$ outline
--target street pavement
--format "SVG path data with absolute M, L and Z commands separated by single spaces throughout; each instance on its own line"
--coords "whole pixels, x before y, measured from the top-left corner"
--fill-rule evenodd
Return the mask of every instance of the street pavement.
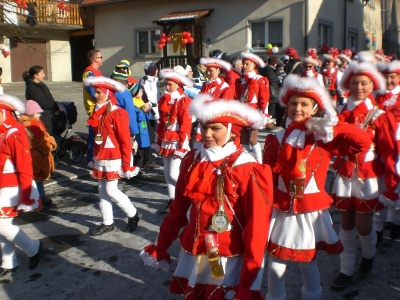
M 155 241 L 163 216 L 158 214 L 157 210 L 163 207 L 168 199 L 166 187 L 161 168 L 146 171 L 143 176 L 127 180 L 121 180 L 119 186 L 127 194 L 143 216 L 136 231 L 132 233 L 124 232 L 127 218 L 115 204 L 114 213 L 116 230 L 98 237 L 92 237 L 86 234 L 91 229 L 101 223 L 101 217 L 98 207 L 97 182 L 91 178 L 84 162 L 73 164 L 66 158 L 62 158 L 57 170 L 46 183 L 45 188 L 48 196 L 52 198 L 54 203 L 51 207 L 38 212 L 20 214 L 15 220 L 30 237 L 43 240 L 44 246 L 42 260 L 35 270 L 28 270 L 28 259 L 22 251 L 18 251 L 19 271 L 0 279 L 0 299 L 128 299 L 183 299 L 168 293 L 168 287 L 172 274 L 144 266 L 138 255 L 144 246 Z M 354 278 L 354 283 L 343 291 L 338 292 L 330 290 L 330 282 L 339 270 L 339 256 L 330 256 L 323 252 L 318 253 L 318 262 L 321 274 L 321 282 L 323 290 L 323 299 L 366 299 L 400 299 L 400 248 L 400 240 L 391 240 L 385 231 L 383 242 L 378 249 L 372 274 L 366 279 Z M 56 101 L 74 101 L 79 109 L 78 122 L 74 125 L 71 133 L 86 136 L 87 128 L 85 124 L 86 114 L 83 109 L 81 83 L 70 82 L 66 83 L 47 83 Z M 302 279 L 298 264 L 289 264 L 286 276 L 286 285 L 289 300 L 301 299 Z M 24 98 L 24 85 L 21 83 L 3 84 L 5 92 Z M 169 250 L 173 260 L 172 269 L 176 266 L 176 260 L 180 249 L 176 240 Z M 339 228 L 339 213 L 332 208 L 331 213 L 335 229 Z M 267 294 L 267 278 L 265 274 L 262 293 Z M 260 140 L 269 132 L 261 131 Z M 361 258 L 360 247 L 358 247 L 358 263 Z M 156 161 L 162 165 L 162 159 L 157 157 Z

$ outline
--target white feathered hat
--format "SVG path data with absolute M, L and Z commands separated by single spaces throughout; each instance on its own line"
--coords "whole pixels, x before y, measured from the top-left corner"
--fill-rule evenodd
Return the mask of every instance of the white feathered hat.
M 198 94 L 191 103 L 189 109 L 190 113 L 202 123 L 212 122 L 213 123 L 232 123 L 232 132 L 234 132 L 234 126 L 241 128 L 246 127 L 250 127 L 254 129 L 258 129 L 266 125 L 268 118 L 260 112 L 246 104 L 240 102 L 236 100 L 215 99 L 207 94 Z
M 377 64 L 377 67 L 380 72 L 384 74 L 388 74 L 395 73 L 400 74 L 400 62 L 399 60 L 395 60 L 389 63 L 381 62 Z
M 115 92 L 122 92 L 127 89 L 126 88 L 123 84 L 119 82 L 108 77 L 100 76 L 89 76 L 83 82 L 85 86 L 91 86 L 95 88 L 97 88 L 104 89 L 108 91 L 107 93 L 109 97 L 113 97 Z
M 386 89 L 386 81 L 382 74 L 378 70 L 376 66 L 372 63 L 368 62 L 364 62 L 360 63 L 355 61 L 350 63 L 348 68 L 344 72 L 340 82 L 341 89 L 349 89 L 350 81 L 352 77 L 357 75 L 361 75 L 369 77 L 372 81 L 374 86 L 372 90 L 376 90 L 380 93 L 385 93 Z
M 15 111 L 21 114 L 24 114 L 25 112 L 25 104 L 18 98 L 14 96 L 7 94 L 2 94 L 4 95 L 0 95 L 0 109 L 4 109 L 12 112 Z
M 204 65 L 207 67 L 212 67 L 216 68 L 223 69 L 228 72 L 232 69 L 232 65 L 229 63 L 221 59 L 217 58 L 205 58 L 205 57 L 200 59 L 200 64 Z
M 265 66 L 265 62 L 257 55 L 253 53 L 247 52 L 242 52 L 241 54 L 241 58 L 253 61 L 256 65 L 262 68 L 266 67 Z
M 189 78 L 171 69 L 167 68 L 163 69 L 162 69 L 159 74 L 161 78 L 165 78 L 167 80 L 171 80 L 177 83 L 178 85 L 183 86 L 193 87 L 193 81 Z
M 318 105 L 321 110 L 325 110 L 327 112 L 331 115 L 336 115 L 333 103 L 328 93 L 324 87 L 322 87 L 314 77 L 301 77 L 294 74 L 289 74 L 285 79 L 281 90 L 279 94 L 279 98 L 283 106 L 287 106 L 290 97 L 296 95 L 305 97 L 310 98 L 317 102 Z

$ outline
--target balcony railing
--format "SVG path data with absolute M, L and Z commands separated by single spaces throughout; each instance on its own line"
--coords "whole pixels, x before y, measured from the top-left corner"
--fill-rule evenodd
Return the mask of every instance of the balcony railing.
M 86 26 L 93 26 L 93 11 L 89 8 L 80 8 L 77 3 L 69 2 L 64 2 L 65 8 L 67 9 L 60 9 L 58 5 L 61 1 L 51 0 L 28 0 L 27 3 L 30 9 L 26 10 L 16 5 L 14 1 L 10 0 L 8 1 L 0 1 L 1 5 L 1 10 L 0 17 L 2 22 L 16 25 L 21 24 L 25 24 L 28 17 L 28 11 L 30 16 L 34 18 L 38 24 L 58 25 L 57 24 L 63 25 Z

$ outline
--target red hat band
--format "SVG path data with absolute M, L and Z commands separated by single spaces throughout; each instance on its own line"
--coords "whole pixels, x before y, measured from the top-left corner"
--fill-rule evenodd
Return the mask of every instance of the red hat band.
M 301 91 L 295 90 L 288 90 L 284 97 L 283 96 L 282 101 L 286 106 L 288 103 L 288 102 L 292 96 L 299 96 L 308 98 L 312 99 L 317 102 L 318 106 L 323 110 L 325 109 L 325 106 L 320 96 L 315 90 L 311 89 L 309 90 L 305 90 Z

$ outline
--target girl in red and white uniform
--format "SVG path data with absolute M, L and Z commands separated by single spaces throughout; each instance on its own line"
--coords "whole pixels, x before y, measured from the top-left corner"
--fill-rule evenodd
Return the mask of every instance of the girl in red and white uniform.
M 24 125 L 17 120 L 15 112 L 22 114 L 25 112 L 25 105 L 17 98 L 13 96 L 4 94 L 0 96 L 0 203 L 0 241 L 2 258 L 2 262 L 0 270 L 0 277 L 4 276 L 17 270 L 18 268 L 16 246 L 24 251 L 29 258 L 29 269 L 34 269 L 37 265 L 39 261 L 42 244 L 39 240 L 32 240 L 17 226 L 13 224 L 14 218 L 18 216 L 18 211 L 29 211 L 40 210 L 42 206 L 38 191 L 33 179 L 32 158 L 31 159 L 29 140 Z
M 159 213 L 164 214 L 168 212 L 169 206 L 175 197 L 175 187 L 179 172 L 181 160 L 190 149 L 189 143 L 190 139 L 192 124 L 192 118 L 189 112 L 189 106 L 192 100 L 184 93 L 183 86 L 193 87 L 193 83 L 191 79 L 170 69 L 164 69 L 160 71 L 160 77 L 165 79 L 166 83 L 165 93 L 160 99 L 158 103 L 160 117 L 157 132 L 157 137 L 158 153 L 163 157 L 164 169 L 163 169 L 168 191 L 169 200 L 167 204 L 163 209 L 159 210 Z
M 361 244 L 362 254 L 362 259 L 357 275 L 362 278 L 367 277 L 371 271 L 376 250 L 377 237 L 372 225 L 374 212 L 381 210 L 382 205 L 379 201 L 379 194 L 378 177 L 385 173 L 384 166 L 376 152 L 377 138 L 373 122 L 384 112 L 377 108 L 371 95 L 373 90 L 385 91 L 385 79 L 378 71 L 373 63 L 366 62 L 362 63 L 352 62 L 343 74 L 341 85 L 343 89 L 349 90 L 349 96 L 348 101 L 339 114 L 340 120 L 354 125 L 364 130 L 373 138 L 374 142 L 367 152 L 354 156 L 339 157 L 335 162 L 334 168 L 338 170 L 333 189 L 333 196 L 336 208 L 340 211 L 341 225 L 339 237 L 345 249 L 340 257 L 341 261 L 340 273 L 331 284 L 332 289 L 342 289 L 350 283 L 355 270 L 357 243 L 357 233 Z
M 301 77 L 311 77 L 315 78 L 322 87 L 324 86 L 323 78 L 321 74 L 317 72 L 316 67 L 319 67 L 320 61 L 319 63 L 317 49 L 313 48 L 309 48 L 307 51 L 307 55 L 306 57 L 301 59 L 302 64 L 303 68 L 303 73 L 302 71 Z
M 230 72 L 232 68 L 231 64 L 221 59 L 215 58 L 204 58 L 206 57 L 200 59 L 200 64 L 205 65 L 207 68 L 206 72 L 208 79 L 203 86 L 200 93 L 209 95 L 213 98 L 218 99 L 227 99 L 231 100 L 234 99 L 234 91 L 225 81 L 223 77 L 222 79 L 223 74 Z
M 125 86 L 117 81 L 104 77 L 89 77 L 84 80 L 85 86 L 90 86 L 95 88 L 95 95 L 96 103 L 94 111 L 86 122 L 94 129 L 95 137 L 93 168 L 92 177 L 98 179 L 99 187 L 100 209 L 102 216 L 102 224 L 89 233 L 95 236 L 114 230 L 112 200 L 116 203 L 128 217 L 128 221 L 126 231 L 130 232 L 135 230 L 141 217 L 141 215 L 133 205 L 127 195 L 122 192 L 118 187 L 118 180 L 121 178 L 130 178 L 134 176 L 139 172 L 139 168 L 133 166 L 132 149 L 132 144 L 129 127 L 129 115 L 124 109 L 117 107 L 114 92 L 125 90 Z
M 239 78 L 236 87 L 236 96 L 240 102 L 245 103 L 251 107 L 257 109 L 267 116 L 268 112 L 268 106 L 270 95 L 269 86 L 269 82 L 267 78 L 262 76 L 258 73 L 258 68 L 264 68 L 266 63 L 258 56 L 249 52 L 242 52 L 241 55 L 244 73 L 244 78 Z M 257 161 L 261 163 L 262 159 L 262 154 L 261 147 L 257 139 L 258 129 L 248 129 L 244 128 L 242 134 L 242 138 L 241 142 L 243 147 L 248 151 L 250 151 L 250 144 L 253 150 L 253 153 Z
M 329 92 L 330 96 L 333 101 L 338 101 L 338 93 L 339 83 L 338 76 L 339 72 L 337 66 L 338 62 L 340 62 L 338 58 L 339 52 L 338 48 L 333 47 L 329 49 L 328 54 L 324 54 L 324 61 L 321 72 L 323 79 L 324 85 L 328 92 Z
M 296 75 L 288 75 L 285 79 L 279 96 L 282 104 L 287 107 L 287 114 L 286 129 L 278 132 L 274 135 L 268 135 L 265 142 L 263 158 L 263 163 L 271 166 L 273 173 L 275 186 L 273 211 L 268 248 L 269 255 L 268 266 L 268 293 L 266 299 L 286 299 L 285 282 L 285 274 L 288 262 L 298 262 L 303 276 L 303 286 L 301 291 L 303 299 L 321 299 L 322 295 L 317 259 L 317 250 L 324 250 L 331 254 L 336 254 L 342 252 L 343 248 L 333 227 L 328 209 L 332 206 L 333 201 L 324 188 L 331 158 L 336 155 L 355 155 L 369 148 L 372 139 L 360 129 L 346 123 L 338 123 L 338 119 L 329 95 L 324 87 L 320 86 L 315 78 L 302 78 Z
M 265 124 L 266 118 L 259 112 L 235 100 L 213 99 L 206 95 L 201 95 L 191 103 L 190 111 L 200 122 L 202 127 L 203 145 L 198 149 L 192 150 L 184 157 L 176 188 L 176 195 L 169 212 L 162 223 L 156 243 L 146 246 L 140 254 L 145 264 L 165 270 L 169 270 L 170 255 L 166 252 L 174 240 L 179 236 L 181 249 L 174 274 L 170 286 L 170 293 L 184 295 L 184 299 L 209 300 L 238 299 L 264 299 L 260 291 L 263 272 L 263 264 L 265 249 L 267 243 L 272 207 L 272 174 L 269 166 L 258 164 L 255 160 L 240 144 L 240 132 L 243 127 L 258 128 Z M 206 234 L 212 234 L 217 242 L 224 274 L 223 278 L 213 279 L 208 259 L 205 238 Z
M 380 156 L 386 163 L 385 180 L 386 190 L 381 192 L 380 199 L 386 206 L 382 211 L 374 213 L 374 228 L 378 236 L 378 242 L 382 239 L 383 229 L 385 221 L 391 223 L 390 236 L 393 240 L 400 236 L 400 210 L 398 206 L 400 205 L 399 194 L 400 154 L 400 61 L 396 60 L 390 63 L 378 63 L 377 66 L 379 71 L 383 74 L 386 79 L 386 92 L 382 94 L 378 94 L 376 98 L 378 107 L 387 113 L 377 119 L 376 124 L 376 134 L 382 137 L 378 148 Z

